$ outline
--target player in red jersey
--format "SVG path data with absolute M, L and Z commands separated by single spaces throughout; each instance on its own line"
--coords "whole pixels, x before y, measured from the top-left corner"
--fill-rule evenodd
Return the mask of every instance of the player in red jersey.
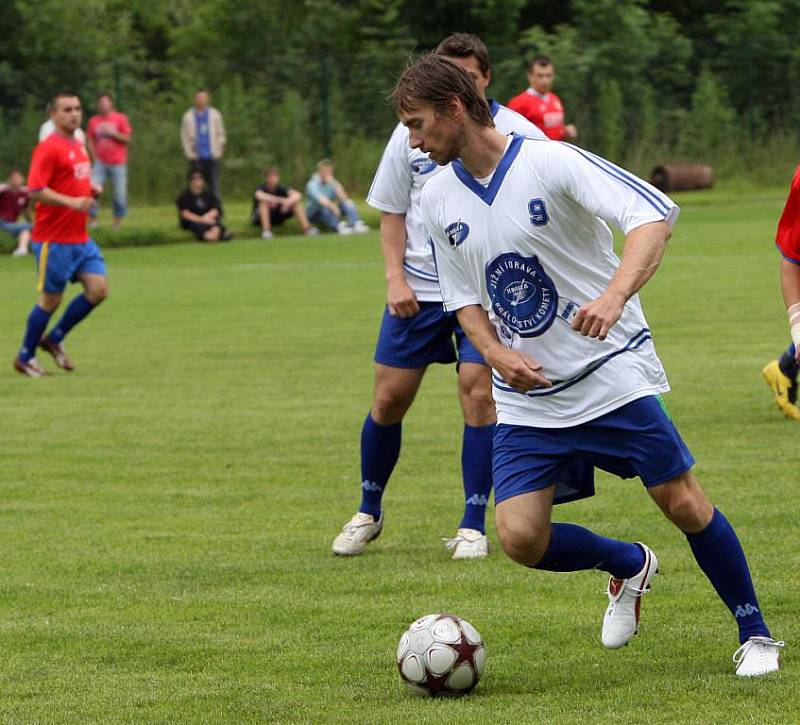
M 577 130 L 574 124 L 564 124 L 564 111 L 559 97 L 551 91 L 554 75 L 554 67 L 548 56 L 538 56 L 529 63 L 528 76 L 529 88 L 508 101 L 508 107 L 522 115 L 542 130 L 550 139 L 559 141 L 577 138 Z
M 800 409 L 797 404 L 798 384 L 798 372 L 800 368 L 800 165 L 795 171 L 788 198 L 777 228 L 776 244 L 782 256 L 781 265 L 781 286 L 788 313 L 792 343 L 780 359 L 771 361 L 762 371 L 764 379 L 772 389 L 775 396 L 775 402 L 784 414 L 791 419 L 800 420 Z
M 53 356 L 58 366 L 68 371 L 75 368 L 64 350 L 62 342 L 67 333 L 108 296 L 108 289 L 104 259 L 98 246 L 87 234 L 88 212 L 93 203 L 93 195 L 101 190 L 97 187 L 93 188 L 90 179 L 90 161 L 84 145 L 73 136 L 81 121 L 81 106 L 78 97 L 69 93 L 58 93 L 53 100 L 51 117 L 55 125 L 55 132 L 37 145 L 33 152 L 28 181 L 30 196 L 36 202 L 36 215 L 32 235 L 32 246 L 38 265 L 38 300 L 28 318 L 23 343 L 13 365 L 18 372 L 33 377 L 41 377 L 47 373 L 35 358 L 37 345 Z M 61 318 L 48 334 L 44 334 L 51 316 L 59 308 L 67 282 L 81 281 L 84 292 L 73 299 Z

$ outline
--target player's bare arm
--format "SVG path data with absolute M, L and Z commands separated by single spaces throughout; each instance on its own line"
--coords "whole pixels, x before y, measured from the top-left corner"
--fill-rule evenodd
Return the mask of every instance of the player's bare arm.
M 380 224 L 380 241 L 385 267 L 385 275 L 387 287 L 387 305 L 391 315 L 404 319 L 414 316 L 419 312 L 419 305 L 415 294 L 408 284 L 403 266 L 406 244 L 406 232 L 405 214 L 382 212 Z
M 45 187 L 45 188 L 30 192 L 30 198 L 35 201 L 55 206 L 64 206 L 72 209 L 76 211 L 88 211 L 94 203 L 94 199 L 90 196 L 83 196 L 75 197 L 66 195 Z
M 551 387 L 552 383 L 541 374 L 542 365 L 525 353 L 507 348 L 498 340 L 495 330 L 486 313 L 479 305 L 470 305 L 457 310 L 458 320 L 462 328 L 488 364 L 498 372 L 507 383 L 520 392 L 525 392 L 534 388 Z
M 606 338 L 608 332 L 619 319 L 626 303 L 653 276 L 661 261 L 671 232 L 667 222 L 652 222 L 635 228 L 629 232 L 624 241 L 621 263 L 604 293 L 581 308 L 572 323 L 572 327 L 583 335 L 602 340 Z
M 800 365 L 800 266 L 782 258 L 781 263 L 781 287 L 788 314 L 792 340 L 795 346 L 795 359 Z

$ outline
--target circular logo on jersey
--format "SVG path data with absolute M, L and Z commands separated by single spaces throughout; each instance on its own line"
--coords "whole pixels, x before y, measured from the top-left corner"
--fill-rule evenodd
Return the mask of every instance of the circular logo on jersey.
M 461 245 L 465 241 L 469 234 L 470 229 L 466 222 L 458 221 L 447 226 L 445 230 L 445 233 L 451 246 L 456 247 Z
M 506 252 L 495 258 L 486 265 L 486 275 L 487 287 L 492 304 L 492 309 L 503 325 L 522 337 L 536 337 L 547 331 L 555 319 L 558 301 L 558 294 L 554 283 L 544 270 L 536 256 L 525 257 L 516 253 Z
M 411 165 L 412 172 L 416 174 L 423 175 L 432 171 L 437 167 L 437 163 L 426 156 L 421 155 L 412 160 Z

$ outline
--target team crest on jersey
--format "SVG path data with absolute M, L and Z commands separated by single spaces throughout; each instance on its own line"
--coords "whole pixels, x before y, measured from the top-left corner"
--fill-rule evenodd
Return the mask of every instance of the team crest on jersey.
M 492 310 L 507 328 L 522 337 L 534 337 L 544 334 L 552 324 L 556 315 L 558 300 L 558 294 L 554 283 L 541 266 L 537 256 L 525 257 L 516 253 L 506 252 L 491 260 L 486 266 L 485 271 L 488 291 L 492 302 Z
M 445 232 L 446 235 L 451 247 L 458 247 L 464 242 L 469 234 L 470 229 L 466 223 L 460 220 L 446 227 Z
M 437 166 L 436 162 L 421 154 L 411 161 L 411 168 L 413 173 L 423 175 L 432 171 Z

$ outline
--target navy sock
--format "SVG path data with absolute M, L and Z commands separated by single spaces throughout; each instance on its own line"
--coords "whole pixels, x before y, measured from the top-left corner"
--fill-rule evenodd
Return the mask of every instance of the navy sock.
M 26 362 L 35 356 L 36 349 L 40 340 L 44 333 L 52 313 L 46 311 L 36 304 L 27 318 L 27 324 L 22 346 L 19 352 L 19 356 L 22 361 Z
M 620 579 L 632 577 L 641 570 L 645 562 L 644 550 L 636 544 L 611 539 L 598 535 L 587 529 L 576 525 L 554 522 L 551 526 L 551 538 L 548 548 L 541 560 L 534 568 L 543 570 L 564 572 L 594 569 L 603 570 Z
M 60 343 L 71 329 L 81 321 L 94 309 L 96 305 L 90 302 L 83 293 L 73 299 L 56 325 L 50 332 L 48 336 L 51 341 L 55 343 Z
M 793 380 L 796 380 L 798 375 L 798 366 L 795 360 L 795 347 L 792 343 L 787 350 L 782 355 L 779 361 L 779 366 L 782 372 L 788 377 Z
M 761 614 L 745 555 L 734 529 L 722 513 L 716 507 L 711 520 L 706 528 L 697 533 L 687 533 L 686 537 L 696 560 L 718 594 L 734 616 L 738 625 L 740 644 L 753 636 L 771 636 Z
M 401 445 L 402 422 L 384 426 L 376 423 L 368 413 L 362 428 L 361 445 L 362 498 L 359 511 L 371 515 L 377 520 L 381 514 L 381 501 L 388 480 L 398 459 Z
M 462 452 L 462 474 L 465 498 L 465 510 L 459 528 L 475 529 L 485 534 L 485 515 L 492 487 L 492 452 L 495 423 L 477 427 L 465 424 L 463 433 Z

